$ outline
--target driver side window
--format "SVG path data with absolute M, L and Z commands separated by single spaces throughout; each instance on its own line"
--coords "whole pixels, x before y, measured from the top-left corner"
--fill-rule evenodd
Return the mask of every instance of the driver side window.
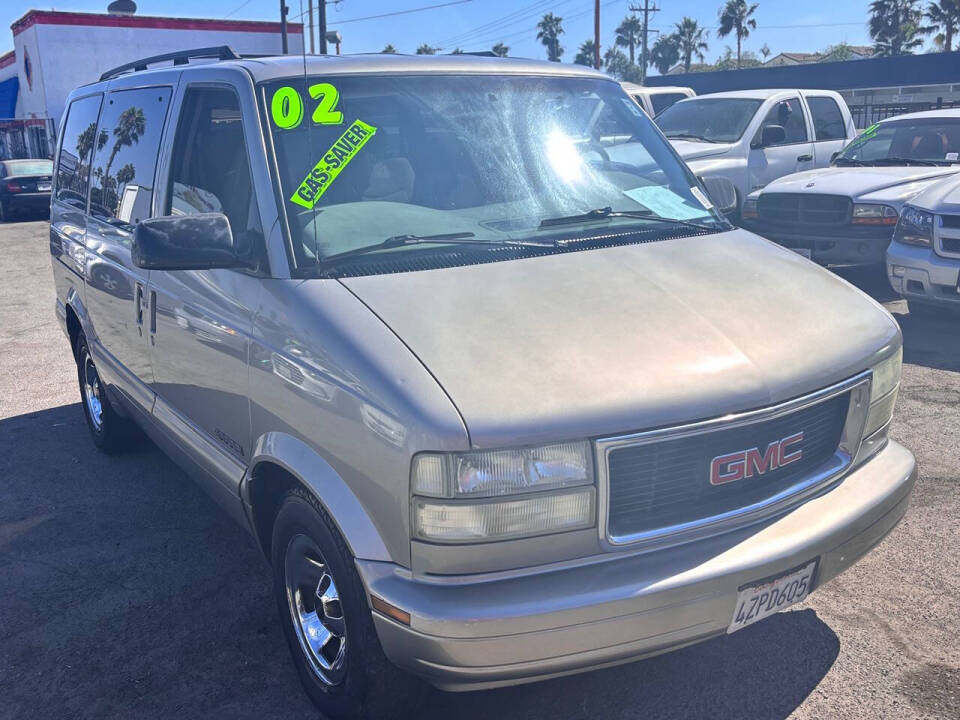
M 790 98 L 789 100 L 777 102 L 768 113 L 757 133 L 757 140 L 761 137 L 764 127 L 776 125 L 782 126 L 785 131 L 785 140 L 777 145 L 789 145 L 808 141 L 808 135 L 802 107 L 798 98 Z

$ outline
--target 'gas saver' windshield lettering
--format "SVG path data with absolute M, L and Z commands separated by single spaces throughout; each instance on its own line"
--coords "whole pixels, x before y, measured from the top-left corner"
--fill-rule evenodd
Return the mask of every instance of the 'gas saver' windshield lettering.
M 316 164 L 289 200 L 307 209 L 312 209 L 340 173 L 351 161 L 365 144 L 376 132 L 376 128 L 357 119 L 353 122 Z

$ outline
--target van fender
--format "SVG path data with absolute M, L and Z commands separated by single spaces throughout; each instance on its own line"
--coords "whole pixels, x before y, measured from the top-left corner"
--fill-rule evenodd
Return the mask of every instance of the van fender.
M 248 468 L 241 482 L 240 494 L 247 507 L 251 507 L 250 482 L 260 464 L 268 462 L 283 468 L 294 477 L 318 499 L 338 528 L 355 558 L 388 562 L 393 561 L 380 534 L 363 506 L 344 480 L 328 462 L 310 446 L 293 436 L 280 432 L 269 432 L 257 438 Z

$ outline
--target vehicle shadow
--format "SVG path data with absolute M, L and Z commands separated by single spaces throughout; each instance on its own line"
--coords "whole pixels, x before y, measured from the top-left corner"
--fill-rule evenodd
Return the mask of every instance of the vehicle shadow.
M 109 457 L 94 451 L 78 403 L 0 420 L 0 455 L 6 459 L 0 520 L 0 694 L 11 717 L 167 718 L 171 716 L 263 719 L 318 716 L 300 688 L 288 654 L 270 588 L 271 574 L 254 542 L 220 510 L 173 463 L 146 441 L 121 456 Z M 837 658 L 840 640 L 812 609 L 780 614 L 734 634 L 641 662 L 536 684 L 467 694 L 433 692 L 417 717 L 594 720 L 647 717 L 785 718 L 814 690 Z

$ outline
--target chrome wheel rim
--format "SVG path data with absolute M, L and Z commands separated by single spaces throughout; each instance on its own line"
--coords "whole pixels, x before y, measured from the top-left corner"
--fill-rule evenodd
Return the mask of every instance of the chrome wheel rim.
M 83 388 L 84 400 L 91 420 L 96 430 L 100 430 L 103 424 L 102 411 L 102 387 L 95 367 L 89 355 L 85 353 L 82 372 L 83 376 Z
M 316 543 L 306 535 L 298 534 L 290 540 L 285 555 L 285 581 L 288 606 L 295 631 L 302 650 L 315 674 L 320 681 L 329 686 L 340 685 L 345 677 L 347 641 L 344 615 L 337 588 L 329 568 Z

